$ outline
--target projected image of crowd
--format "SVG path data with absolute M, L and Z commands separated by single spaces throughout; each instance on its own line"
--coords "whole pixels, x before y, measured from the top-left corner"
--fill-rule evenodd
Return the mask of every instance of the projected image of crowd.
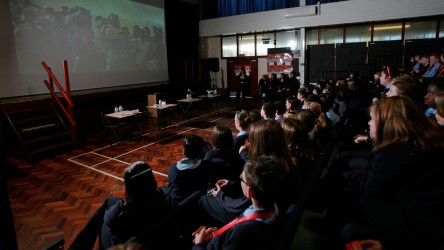
M 93 15 L 92 10 L 79 6 L 68 7 L 64 6 L 58 9 L 50 7 L 43 7 L 30 1 L 24 3 L 14 0 L 10 4 L 18 62 L 21 72 L 30 73 L 37 73 L 41 72 L 40 62 L 44 60 L 50 64 L 57 64 L 64 59 L 68 60 L 71 72 L 125 71 L 134 70 L 154 70 L 166 68 L 164 31 L 162 27 L 147 24 L 144 20 L 129 27 L 121 23 L 121 16 L 117 13 L 110 13 L 106 16 Z

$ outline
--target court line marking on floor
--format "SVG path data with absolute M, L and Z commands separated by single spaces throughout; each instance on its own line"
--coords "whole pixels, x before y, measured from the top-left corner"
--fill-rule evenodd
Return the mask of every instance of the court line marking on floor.
M 113 157 L 97 153 L 97 151 L 102 150 L 109 147 L 113 145 L 113 144 L 108 145 L 73 157 L 69 158 L 68 161 L 81 166 L 97 172 L 101 173 L 119 180 L 124 180 L 119 177 L 101 170 L 94 168 L 97 166 L 113 160 L 128 165 L 132 164 L 118 159 L 117 158 L 139 150 L 175 136 L 182 134 L 194 129 L 207 130 L 208 132 L 208 129 L 197 128 L 184 126 L 184 128 L 188 128 L 183 131 L 154 142 L 145 145 L 127 152 Z M 108 159 L 97 163 L 91 166 L 85 164 L 77 161 L 75 159 L 87 154 L 94 154 Z M 206 114 L 184 121 L 174 124 L 168 126 L 162 129 L 162 130 L 174 127 L 176 127 L 181 124 L 200 118 L 219 112 L 220 111 L 213 111 L 213 112 Z M 153 173 L 166 177 L 169 175 L 153 170 Z M 210 121 L 213 122 L 225 118 L 223 117 L 219 117 Z M 147 134 L 153 133 L 153 130 L 140 136 L 149 135 Z M 126 141 L 132 139 L 132 138 L 125 140 Z
M 79 162 L 74 161 L 70 159 L 67 160 L 76 164 L 89 169 L 100 173 L 113 178 L 121 181 L 124 181 L 124 179 L 120 177 L 118 177 L 114 175 L 101 170 L 95 168 Z

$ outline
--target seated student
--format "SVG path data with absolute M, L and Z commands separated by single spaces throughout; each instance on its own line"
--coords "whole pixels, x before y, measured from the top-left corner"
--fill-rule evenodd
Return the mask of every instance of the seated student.
M 312 138 L 309 141 L 310 145 L 318 149 L 320 145 L 317 142 L 319 138 L 318 139 L 318 134 L 314 133 L 311 131 L 315 132 L 314 129 L 316 122 L 317 117 L 316 116 L 310 109 L 301 109 L 296 112 L 294 119 L 297 120 L 303 127 L 303 131 L 306 131 L 309 138 Z
M 235 138 L 234 137 L 234 142 L 233 149 L 237 152 L 238 152 L 240 147 L 246 144 L 245 143 L 245 142 L 248 138 L 249 131 L 250 125 L 252 122 L 251 116 L 249 112 L 245 110 L 241 110 L 236 112 L 234 120 L 235 120 L 235 128 L 239 131 Z
M 284 196 L 293 197 L 292 199 L 286 199 L 282 201 L 284 207 L 288 208 L 299 196 L 301 193 L 302 188 L 307 182 L 307 178 L 313 169 L 315 157 L 315 150 L 309 140 L 308 135 L 308 131 L 305 131 L 301 122 L 294 119 L 285 119 L 282 126 L 287 144 L 288 142 L 288 147 L 295 166 L 295 167 L 289 170 L 287 181 L 290 182 L 285 185 L 286 189 L 282 192 Z
M 284 112 L 284 117 L 287 118 L 293 118 L 295 114 L 298 109 L 298 105 L 299 105 L 297 98 L 293 96 L 286 98 L 286 108 L 287 110 L 285 114 Z
M 444 176 L 444 170 L 439 163 L 444 161 L 444 135 L 441 131 L 436 129 L 430 120 L 426 119 L 416 104 L 408 97 L 395 96 L 377 102 L 370 110 L 370 134 L 374 141 L 372 155 L 359 183 L 359 203 L 355 205 L 341 203 L 351 210 L 359 212 L 360 223 L 373 231 L 388 249 L 436 249 L 443 244 L 444 234 L 444 202 L 443 198 L 444 190 L 442 183 Z M 341 210 L 346 211 L 346 207 Z
M 122 199 L 117 197 L 111 197 L 105 201 L 101 207 L 96 211 L 84 229 L 81 231 L 72 244 L 69 249 L 93 249 L 97 236 L 100 235 L 100 249 L 107 249 L 113 245 L 123 243 L 132 237 L 138 234 L 151 225 L 153 225 L 169 212 L 169 208 L 162 193 L 158 191 L 156 182 L 154 178 L 153 173 L 149 165 L 141 161 L 136 161 L 124 170 L 124 176 L 126 198 Z
M 303 107 L 305 100 L 306 99 L 308 95 L 307 88 L 303 87 L 301 87 L 298 91 L 297 96 L 296 96 L 299 103 L 298 104 L 297 110 L 301 109 Z
M 425 103 L 428 107 L 425 112 L 425 116 L 428 118 L 434 119 L 435 111 L 436 107 L 435 100 L 434 98 L 436 93 L 440 91 L 444 91 L 444 82 L 438 81 L 436 80 L 427 85 L 427 93 L 424 97 L 424 101 Z
M 209 185 L 212 166 L 209 161 L 204 161 L 203 158 L 208 150 L 207 144 L 200 136 L 192 134 L 186 137 L 183 142 L 184 156 L 179 162 L 171 164 L 168 173 L 168 185 L 167 190 L 163 189 L 165 193 L 167 202 L 173 207 L 177 206 L 179 203 L 194 192 L 200 190 L 205 190 Z
M 260 111 L 256 110 L 252 110 L 254 111 L 249 112 L 251 120 L 251 124 L 255 123 L 257 121 L 262 120 L 261 114 Z
M 294 165 L 289 152 L 288 146 L 285 140 L 284 133 L 281 125 L 276 120 L 263 120 L 255 122 L 251 127 L 249 137 L 249 143 L 241 147 L 240 152 L 241 157 L 246 161 L 255 159 L 263 155 L 268 155 L 274 160 L 280 163 L 286 173 L 290 172 Z M 234 181 L 220 180 L 216 185 L 217 192 L 212 192 L 211 195 L 204 196 L 200 199 L 199 204 L 204 214 L 216 223 L 225 224 L 238 216 L 251 204 L 250 200 L 243 196 L 239 181 Z M 297 185 L 300 183 L 295 182 L 291 184 Z M 282 202 L 282 204 L 287 204 L 287 202 Z
M 429 58 L 430 63 L 430 67 L 428 69 L 422 76 L 419 80 L 421 81 L 419 82 L 427 82 L 428 79 L 429 81 L 433 78 L 434 78 L 440 67 L 441 66 L 440 57 L 438 53 L 432 53 Z
M 435 105 L 436 103 L 435 117 L 439 126 L 442 128 L 444 128 L 444 91 L 441 91 L 435 94 Z
M 374 97 L 372 101 L 373 102 L 374 102 L 382 98 L 386 98 L 386 95 L 390 88 L 391 83 L 394 78 L 399 76 L 399 69 L 393 66 L 384 66 L 381 71 L 381 75 L 379 79 L 380 79 L 380 84 L 385 87 L 381 93 L 376 93 L 381 95 Z
M 275 203 L 278 196 L 281 191 L 281 185 L 283 178 L 283 169 L 278 163 L 267 156 L 261 156 L 254 160 L 248 161 L 245 165 L 244 169 L 240 177 L 242 190 L 245 197 L 251 200 L 252 205 L 245 210 L 239 218 L 218 229 L 212 227 L 208 228 L 204 226 L 200 227 L 193 235 L 195 237 L 193 249 L 271 249 L 275 246 L 277 237 L 276 232 L 275 222 L 279 214 L 279 210 Z
M 340 117 L 334 110 L 334 104 L 335 106 L 334 97 L 330 94 L 328 94 L 324 93 L 319 96 L 320 98 L 320 102 L 322 109 L 322 110 L 331 121 L 331 122 L 333 126 L 339 123 L 341 118 Z
M 332 125 L 331 121 L 322 110 L 322 105 L 316 102 L 310 102 L 308 106 L 308 108 L 314 115 L 316 119 L 315 118 L 315 123 L 312 130 L 309 135 L 310 135 L 309 139 L 318 145 L 324 143 L 328 138 L 332 130 Z
M 440 80 L 440 81 L 444 80 L 444 49 L 441 53 L 441 58 L 440 56 L 441 62 L 441 64 L 434 77 L 435 80 Z
M 208 160 L 224 164 L 220 167 L 224 168 L 222 171 L 222 176 L 218 176 L 216 180 L 223 179 L 227 179 L 234 180 L 242 171 L 243 166 L 244 162 L 240 157 L 238 151 L 233 150 L 233 139 L 231 129 L 224 125 L 217 125 L 213 128 L 212 137 L 212 143 L 215 148 L 207 152 L 203 160 Z
M 279 101 L 275 101 L 274 104 L 276 108 L 275 121 L 276 119 L 281 125 L 284 120 L 285 119 L 284 114 L 286 110 L 286 107 L 284 102 L 280 100 Z
M 273 102 L 267 102 L 263 104 L 261 110 L 261 117 L 266 120 L 273 120 L 275 119 L 276 109 L 277 109 Z

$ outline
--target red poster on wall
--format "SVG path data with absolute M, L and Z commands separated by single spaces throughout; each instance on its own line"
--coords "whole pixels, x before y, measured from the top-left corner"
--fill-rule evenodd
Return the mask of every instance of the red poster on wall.
M 279 75 L 280 73 L 284 73 L 289 74 L 292 70 L 293 72 L 293 54 L 291 53 L 276 53 L 274 54 L 268 54 L 267 57 L 267 72 L 269 76 L 273 73 Z

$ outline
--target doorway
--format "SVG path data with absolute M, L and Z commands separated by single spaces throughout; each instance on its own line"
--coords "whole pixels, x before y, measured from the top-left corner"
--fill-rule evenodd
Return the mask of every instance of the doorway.
M 247 98 L 253 98 L 257 97 L 258 87 L 258 63 L 257 58 L 236 58 L 234 59 L 229 59 L 227 63 L 227 86 L 229 95 L 233 98 L 236 94 L 236 91 L 238 87 L 238 80 L 237 76 L 240 72 L 241 69 L 245 69 L 248 76 L 249 73 L 250 78 L 250 82 L 246 94 Z

